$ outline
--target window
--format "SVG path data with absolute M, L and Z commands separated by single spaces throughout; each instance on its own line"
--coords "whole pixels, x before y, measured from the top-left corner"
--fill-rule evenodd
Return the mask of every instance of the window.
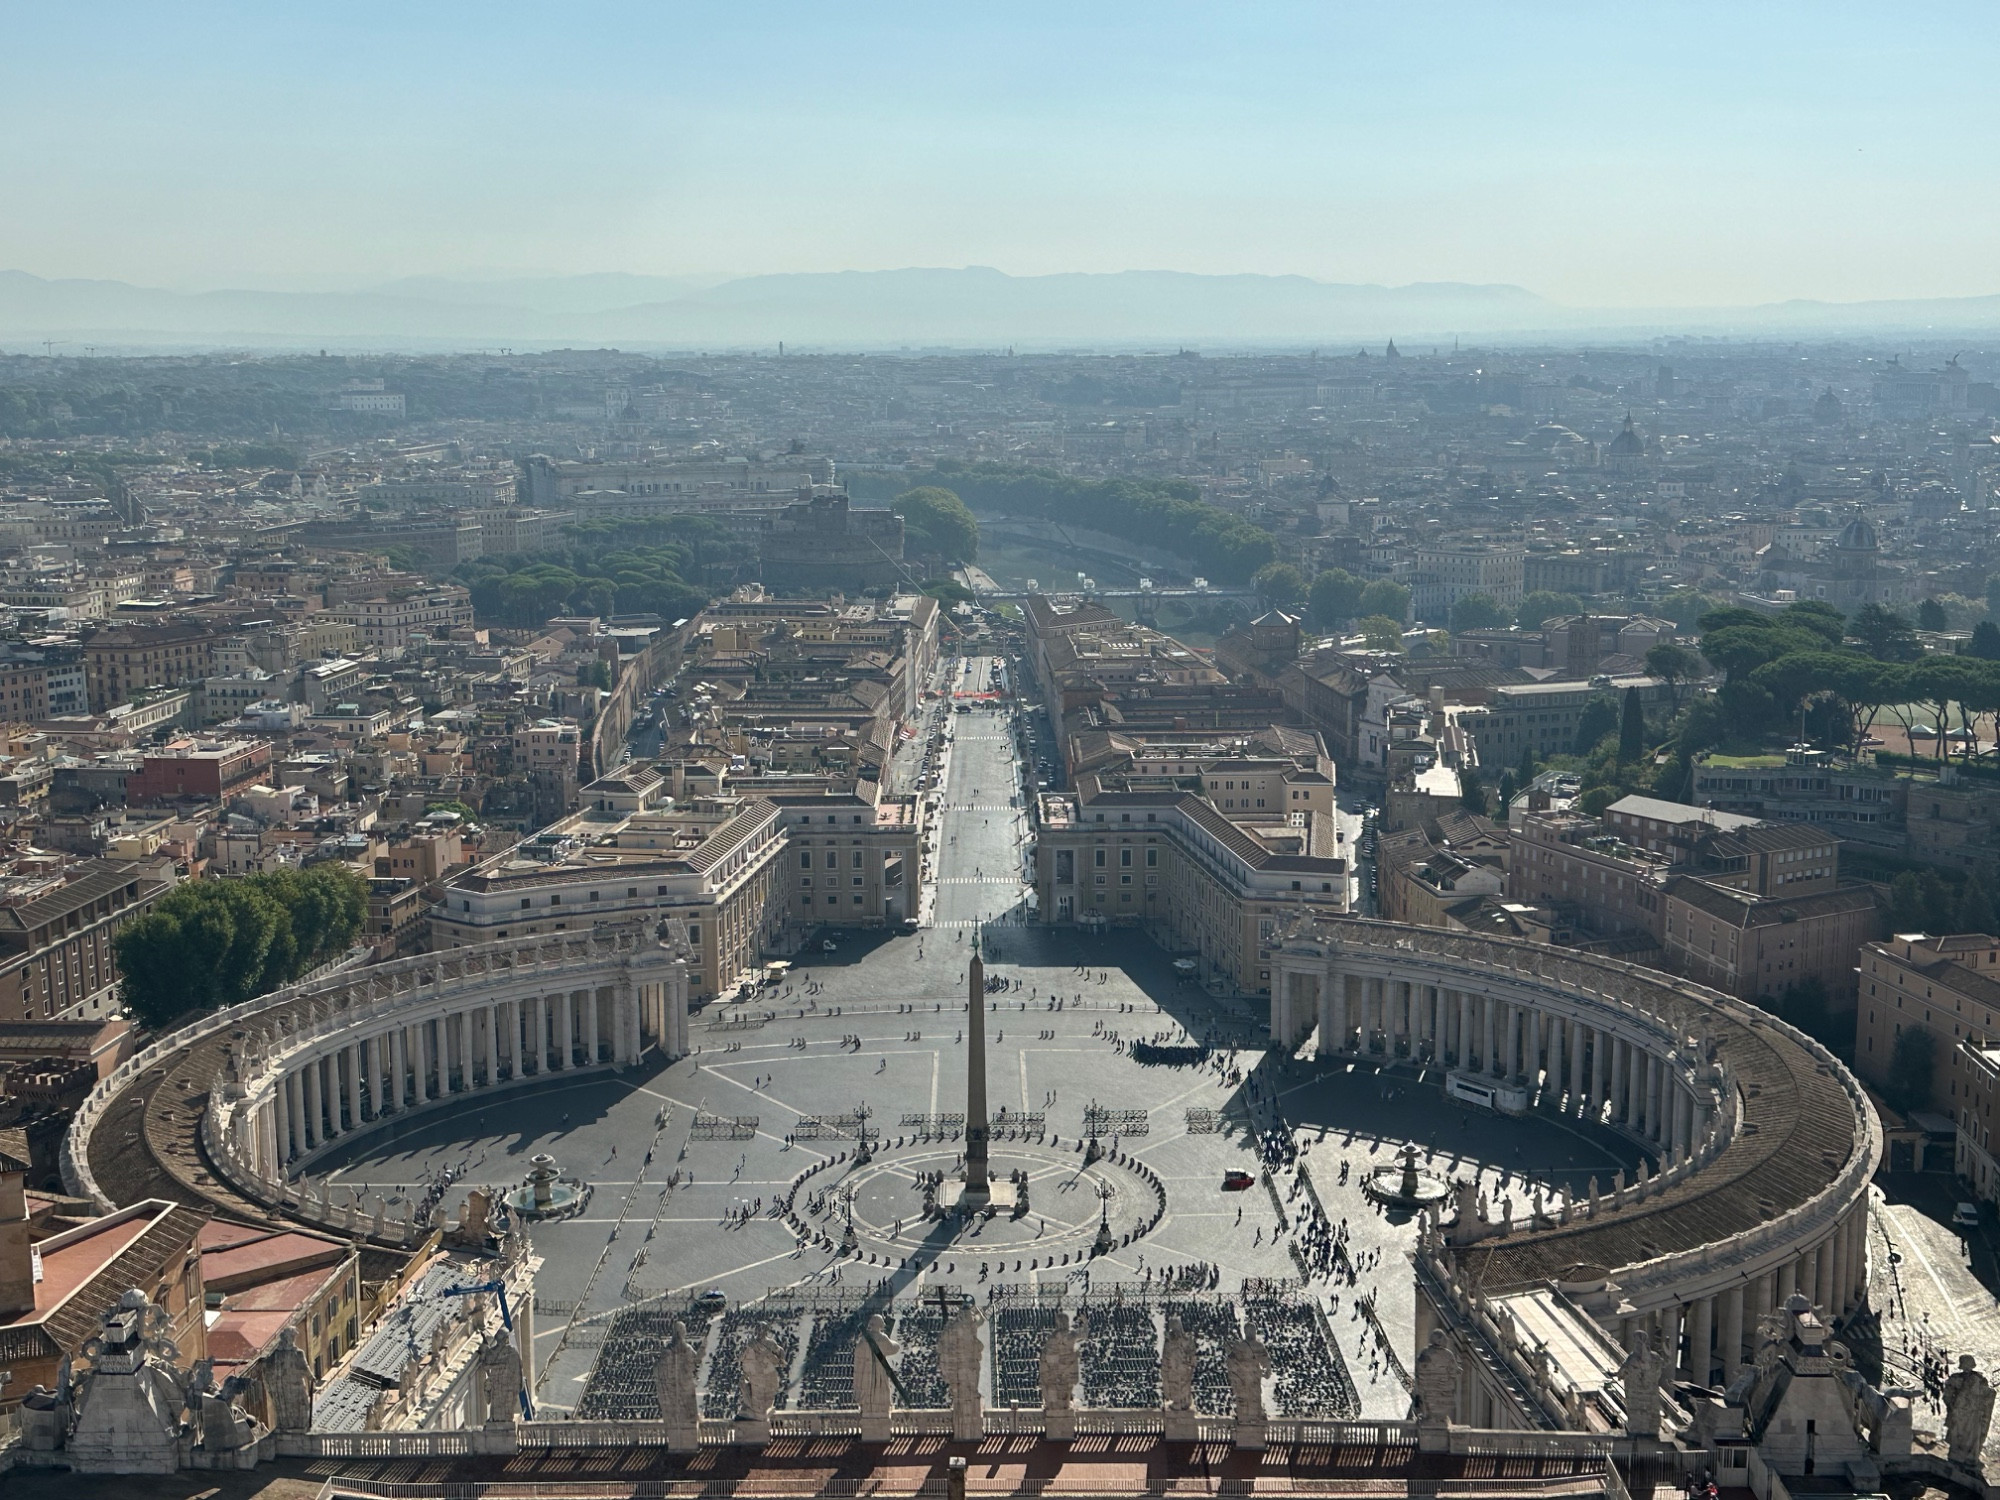
M 1107 865 L 1107 852 L 1103 847 L 1099 847 L 1094 850 L 1094 866 L 1101 869 Z
M 1149 868 L 1156 868 L 1158 864 L 1158 847 L 1147 847 L 1145 864 Z
M 851 861 L 851 868 L 855 869 L 859 869 L 863 868 L 863 854 L 860 849 L 856 849 L 852 852 Z
M 1130 868 L 1133 864 L 1133 850 L 1128 847 L 1120 850 L 1120 864 L 1122 868 Z
M 800 853 L 800 859 L 799 868 L 803 870 L 812 869 L 812 855 L 810 850 L 802 850 Z
M 520 902 L 521 908 L 526 909 L 530 907 L 531 903 L 531 898 L 523 897 Z

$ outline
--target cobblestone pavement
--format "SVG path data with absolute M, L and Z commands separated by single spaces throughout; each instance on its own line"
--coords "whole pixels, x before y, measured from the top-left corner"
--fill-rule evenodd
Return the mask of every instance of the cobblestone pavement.
M 1380 1214 L 1360 1193 L 1361 1178 L 1406 1140 L 1436 1151 L 1436 1167 L 1528 1204 L 1527 1179 L 1573 1183 L 1632 1164 L 1628 1146 L 1546 1117 L 1507 1122 L 1451 1104 L 1417 1071 L 1265 1060 L 1262 1008 L 1177 982 L 1169 956 L 1136 932 L 1093 936 L 1026 925 L 1022 871 L 1028 829 L 1006 710 L 985 706 L 953 717 L 932 925 L 915 935 L 843 935 L 834 954 L 807 951 L 785 985 L 749 1006 L 709 1006 L 693 1023 L 694 1056 L 617 1075 L 557 1076 L 492 1108 L 470 1103 L 367 1138 L 326 1164 L 340 1181 L 389 1194 L 421 1191 L 451 1169 L 450 1206 L 468 1184 L 514 1186 L 543 1150 L 595 1190 L 580 1218 L 537 1226 L 539 1401 L 558 1412 L 576 1403 L 611 1315 L 637 1301 L 715 1289 L 740 1300 L 780 1287 L 863 1289 L 887 1277 L 900 1297 L 918 1298 L 941 1283 L 985 1296 L 996 1283 L 1084 1286 L 1139 1282 L 1191 1264 L 1213 1266 L 1225 1292 L 1249 1279 L 1299 1276 L 1288 1235 L 1314 1192 L 1332 1222 L 1346 1221 L 1354 1275 L 1312 1280 L 1369 1417 L 1402 1417 L 1409 1402 L 1355 1297 L 1365 1291 L 1404 1369 L 1414 1354 L 1413 1222 Z M 1032 1241 L 964 1235 L 918 1271 L 803 1248 L 773 1210 L 802 1169 L 853 1147 L 801 1122 L 868 1109 L 870 1128 L 888 1139 L 916 1134 L 902 1119 L 964 1109 L 966 969 L 975 932 L 1003 989 L 988 997 L 989 1087 L 994 1107 L 1041 1114 L 1060 1147 L 1073 1147 L 1091 1105 L 1118 1113 L 1119 1146 L 1165 1185 L 1166 1213 L 1152 1233 L 1086 1265 L 1042 1266 Z M 1224 1191 L 1225 1172 L 1261 1168 L 1251 1125 L 1271 1126 L 1280 1111 L 1300 1143 L 1310 1191 L 1288 1170 L 1246 1192 Z M 1181 1067 L 1137 1061 L 1133 1042 L 1207 1042 L 1206 1060 Z M 899 1216 L 879 1197 L 866 1206 L 875 1225 Z M 815 1173 L 814 1186 L 833 1186 L 847 1167 Z
M 1984 1229 L 1967 1234 L 1948 1224 L 1952 1196 L 1949 1177 L 1897 1178 L 1888 1198 L 1877 1187 L 1871 1224 L 1870 1303 L 1878 1318 L 1883 1385 L 1912 1392 L 1916 1427 L 1942 1433 L 1944 1424 L 1938 1386 L 1955 1369 L 1960 1354 L 1972 1354 L 1988 1375 L 2000 1375 L 2000 1298 L 1973 1273 L 1974 1251 L 1992 1264 Z M 2000 1472 L 2000 1424 L 1996 1424 L 1984 1452 L 1990 1472 Z M 1870 1332 L 1864 1327 L 1855 1331 L 1864 1340 Z

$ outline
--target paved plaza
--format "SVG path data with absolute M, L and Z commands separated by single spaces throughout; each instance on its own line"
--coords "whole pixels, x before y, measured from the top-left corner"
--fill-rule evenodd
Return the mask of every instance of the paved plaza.
M 1212 996 L 1176 978 L 1169 955 L 1135 932 L 1089 935 L 1025 922 L 1027 813 L 1005 704 L 950 713 L 936 879 L 916 934 L 843 934 L 831 954 L 812 942 L 784 983 L 747 1002 L 709 1005 L 692 1023 L 693 1056 L 616 1075 L 555 1076 L 491 1105 L 474 1101 L 374 1133 L 325 1163 L 334 1183 L 407 1199 L 439 1194 L 449 1213 L 468 1186 L 518 1184 L 539 1152 L 593 1190 L 579 1216 L 538 1225 L 537 1401 L 552 1415 L 575 1409 L 618 1315 L 679 1306 L 712 1289 L 737 1305 L 779 1291 L 794 1304 L 887 1288 L 916 1330 L 940 1299 L 1157 1297 L 1165 1285 L 1227 1293 L 1299 1282 L 1341 1350 L 1360 1415 L 1402 1418 L 1413 1338 L 1412 1221 L 1379 1212 L 1359 1191 L 1364 1174 L 1411 1140 L 1448 1176 L 1478 1176 L 1489 1198 L 1511 1195 L 1523 1214 L 1537 1186 L 1577 1191 L 1635 1163 L 1634 1147 L 1610 1133 L 1542 1116 L 1511 1122 L 1446 1101 L 1434 1075 L 1265 1056 L 1261 1007 Z M 958 1164 L 950 1117 L 965 1111 L 967 968 L 977 939 L 993 989 L 985 997 L 995 1176 L 1023 1175 L 1029 1207 L 981 1221 L 924 1218 L 925 1173 L 949 1180 Z M 1306 1254 L 1314 1204 L 1347 1233 L 1343 1263 Z M 1264 1131 L 1289 1129 L 1299 1170 L 1264 1171 Z M 978 664 L 955 686 L 982 692 L 992 669 Z M 1249 1190 L 1225 1190 L 1231 1170 L 1257 1174 Z M 1106 1156 L 1085 1164 L 1088 1119 Z M 855 1165 L 858 1125 L 875 1159 Z M 1093 1254 L 1105 1225 L 1113 1248 Z

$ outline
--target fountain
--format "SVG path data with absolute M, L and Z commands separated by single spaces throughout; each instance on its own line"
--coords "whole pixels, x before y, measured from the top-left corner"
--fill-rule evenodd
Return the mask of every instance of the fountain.
M 1372 1199 L 1393 1206 L 1414 1209 L 1440 1202 L 1450 1193 L 1450 1185 L 1443 1178 L 1417 1170 L 1418 1149 L 1410 1143 L 1400 1151 L 1401 1165 L 1389 1164 L 1370 1169 L 1363 1181 L 1363 1189 Z
M 563 1179 L 554 1158 L 546 1153 L 537 1153 L 531 1160 L 530 1170 L 523 1185 L 509 1192 L 505 1199 L 510 1209 L 528 1219 L 541 1220 L 565 1217 L 580 1210 L 590 1194 L 587 1186 Z

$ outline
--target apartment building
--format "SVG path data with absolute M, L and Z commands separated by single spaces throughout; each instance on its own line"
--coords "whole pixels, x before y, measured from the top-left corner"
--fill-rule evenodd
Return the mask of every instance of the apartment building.
M 1666 968 L 1748 1001 L 1779 994 L 1812 980 L 1823 986 L 1833 1013 L 1845 1013 L 1857 1001 L 1856 954 L 1878 929 L 1878 903 L 1872 886 L 1839 880 L 1837 837 L 1803 825 L 1770 825 L 1714 834 L 1698 846 L 1694 864 L 1699 873 L 1671 876 L 1663 888 L 1663 942 Z
M 470 628 L 474 618 L 468 589 L 456 584 L 401 585 L 376 593 L 371 597 L 355 597 L 326 610 L 330 619 L 353 626 L 364 644 L 389 652 L 402 652 L 417 634 L 434 641 L 447 638 L 453 630 Z
M 99 713 L 130 700 L 134 694 L 153 687 L 172 687 L 197 682 L 214 674 L 215 630 L 203 622 L 106 626 L 83 640 L 84 666 L 90 709 Z
M 0 895 L 0 1015 L 23 1021 L 90 1021 L 102 1019 L 118 1009 L 118 973 L 111 941 L 120 927 L 147 911 L 170 887 L 126 860 L 84 860 L 53 876 L 22 880 Z
M 1443 625 L 1456 601 L 1467 594 L 1482 594 L 1492 597 L 1503 609 L 1518 606 L 1524 595 L 1525 548 L 1517 545 L 1491 545 L 1475 542 L 1442 544 L 1419 547 L 1414 554 L 1413 609 L 1419 618 Z
M 1978 933 L 1941 936 L 1910 932 L 1867 943 L 1860 950 L 1855 1069 L 1866 1082 L 1884 1090 L 1891 1085 L 1898 1040 L 1912 1027 L 1930 1036 L 1931 1082 L 1928 1092 L 1931 1107 L 1953 1115 L 1969 1103 L 1967 1085 L 1980 1082 L 1971 1099 L 1984 1098 L 1982 1069 L 1991 1065 L 1985 1054 L 2000 1041 L 2000 937 Z M 1983 1112 L 1974 1133 L 1980 1153 L 1990 1152 Z

